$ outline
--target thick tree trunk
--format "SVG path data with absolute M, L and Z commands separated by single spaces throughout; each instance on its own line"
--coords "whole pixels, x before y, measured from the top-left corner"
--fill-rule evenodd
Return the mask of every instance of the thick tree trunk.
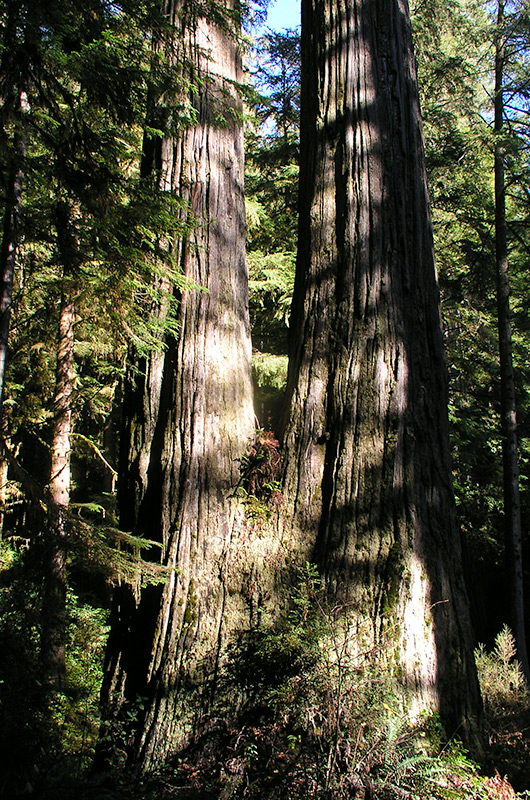
M 330 594 L 349 609 L 361 648 L 395 640 L 405 699 L 413 715 L 424 708 L 439 709 L 450 733 L 474 737 L 480 706 L 452 489 L 446 404 L 446 378 L 423 151 L 422 133 L 408 10 L 404 0 L 302 0 L 302 119 L 299 247 L 294 297 L 288 393 L 289 407 L 284 426 L 286 504 L 299 530 L 305 531 L 306 553 L 321 565 Z
M 212 22 L 184 17 L 177 23 L 180 5 L 172 9 L 176 24 L 183 25 L 176 43 L 194 63 L 196 123 L 177 138 L 166 138 L 152 160 L 161 166 L 160 188 L 174 191 L 187 201 L 190 232 L 174 245 L 189 287 L 180 294 L 178 340 L 167 337 L 166 350 L 152 354 L 142 375 L 127 387 L 119 491 L 122 527 L 160 543 L 159 561 L 168 571 L 164 585 L 150 586 L 137 593 L 123 585 L 117 590 L 103 692 L 104 705 L 144 701 L 130 739 L 129 758 L 143 770 L 149 769 L 185 742 L 213 693 L 219 656 L 230 630 L 234 629 L 238 592 L 229 591 L 227 580 L 240 515 L 238 501 L 232 496 L 239 479 L 240 461 L 254 432 L 252 400 L 243 189 L 243 145 L 240 119 L 241 105 L 232 83 L 241 80 L 241 62 L 235 38 Z
M 54 406 L 54 420 L 51 450 L 51 463 L 48 502 L 47 530 L 44 540 L 43 567 L 43 589 L 41 639 L 41 654 L 45 684 L 57 690 L 64 688 L 65 678 L 66 592 L 66 544 L 70 490 L 70 465 L 71 399 L 74 383 L 74 335 L 75 309 L 71 289 L 66 288 L 61 301 Z
M 504 500 L 506 564 L 510 591 L 510 621 L 515 637 L 518 657 L 526 676 L 530 679 L 530 669 L 527 652 L 524 613 L 522 539 L 519 481 L 518 446 L 514 370 L 513 365 L 507 232 L 505 203 L 505 183 L 504 170 L 505 146 L 501 138 L 504 125 L 503 77 L 505 59 L 504 26 L 504 1 L 499 0 L 497 16 L 497 36 L 495 56 L 495 91 L 494 128 L 496 137 L 494 157 L 497 306 L 500 372 L 501 378 L 501 415 L 503 450 Z

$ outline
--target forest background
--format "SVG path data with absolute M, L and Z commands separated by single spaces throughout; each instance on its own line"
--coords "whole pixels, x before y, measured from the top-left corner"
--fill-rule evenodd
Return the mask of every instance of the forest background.
M 51 786 L 78 793 L 92 762 L 99 724 L 98 700 L 112 584 L 119 580 L 164 580 L 140 558 L 144 545 L 119 529 L 115 496 L 123 383 L 131 343 L 143 354 L 160 348 L 160 322 L 151 309 L 174 301 L 166 290 L 166 278 L 184 286 L 166 241 L 183 233 L 172 196 L 169 205 L 137 177 L 145 129 L 145 101 L 161 85 L 181 90 L 172 64 L 153 63 L 152 40 L 167 34 L 156 9 L 139 3 L 99 20 L 91 4 L 62 4 L 53 12 L 4 1 L 2 14 L 2 177 L 6 210 L 2 254 L 4 270 L 3 321 L 11 311 L 3 392 L 1 485 L 2 501 L 1 651 L 3 794 L 44 791 Z M 524 580 L 527 588 L 530 451 L 528 276 L 528 61 L 529 9 L 523 4 L 506 5 L 501 30 L 497 8 L 471 3 L 413 3 L 412 12 L 450 391 L 449 400 L 454 488 L 463 536 L 466 574 L 491 746 L 489 768 L 506 772 L 523 797 L 528 786 L 528 697 L 509 632 L 512 574 L 506 569 L 505 522 L 496 265 L 494 161 L 499 137 L 503 137 L 514 373 L 518 428 Z M 287 374 L 288 325 L 295 270 L 299 125 L 300 57 L 298 31 L 268 32 L 248 45 L 247 72 L 252 88 L 246 91 L 246 195 L 255 407 L 261 430 L 275 432 Z M 373 741 L 355 762 L 376 796 L 470 796 L 474 768 L 459 745 L 419 755 L 390 711 L 387 719 L 355 719 L 351 731 L 374 727 Z M 193 785 L 206 796 L 235 796 L 267 769 L 291 774 L 299 768 L 305 733 L 296 725 L 274 740 L 271 723 L 248 726 L 242 738 L 244 760 L 223 788 L 204 789 L 206 764 L 194 753 L 180 765 L 174 786 Z M 60 522 L 69 536 L 66 561 L 60 568 L 55 587 L 67 576 L 65 677 L 54 684 L 56 605 L 51 554 L 45 531 L 50 522 L 48 494 L 68 491 L 68 512 Z M 54 467 L 58 406 L 66 398 L 72 463 Z M 495 61 L 500 36 L 506 46 L 502 133 L 495 129 Z M 307 620 L 307 598 L 318 592 L 318 577 L 310 572 L 301 578 L 295 606 Z M 342 796 L 330 776 L 341 769 L 324 747 L 328 760 L 322 796 Z M 441 751 L 448 756 L 451 779 L 432 789 Z M 266 501 L 277 490 L 274 474 L 265 495 L 253 499 L 252 514 L 269 513 Z M 510 790 L 501 778 L 474 790 L 493 797 Z M 301 668 L 315 669 L 310 635 L 302 643 Z M 170 109 L 175 128 L 189 124 L 190 107 Z M 290 700 L 285 686 L 275 687 L 274 712 Z M 393 707 L 387 686 L 372 707 Z M 13 277 L 12 297 L 5 293 L 10 263 Z M 54 488 L 53 477 L 59 473 L 64 484 Z M 162 334 L 172 329 L 169 313 Z

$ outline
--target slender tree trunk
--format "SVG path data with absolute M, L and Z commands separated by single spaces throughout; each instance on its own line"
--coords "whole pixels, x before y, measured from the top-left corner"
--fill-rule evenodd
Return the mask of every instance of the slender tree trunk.
M 10 87 L 9 80 L 4 82 L 0 103 L 3 125 L 7 131 L 12 125 L 13 135 L 10 155 L 7 161 L 5 179 L 7 181 L 0 258 L 0 419 L 2 414 L 5 385 L 5 376 L 14 274 L 18 241 L 18 231 L 21 206 L 26 155 L 26 118 L 29 108 L 26 90 L 28 83 L 29 68 L 25 62 L 26 48 L 21 47 L 22 43 L 19 37 L 26 38 L 26 21 L 24 11 L 20 4 L 9 3 L 3 21 L 3 44 L 0 62 L 0 75 L 17 76 L 18 83 Z M 24 58 L 20 58 L 20 53 L 24 51 Z
M 63 265 L 62 290 L 59 318 L 55 389 L 54 396 L 54 415 L 51 448 L 50 480 L 48 487 L 48 504 L 47 527 L 44 538 L 43 569 L 43 595 L 41 615 L 41 655 L 45 681 L 52 689 L 61 690 L 65 683 L 66 597 L 67 590 L 66 555 L 71 479 L 70 471 L 72 420 L 71 403 L 75 378 L 74 355 L 75 333 L 75 277 L 80 258 L 76 229 L 78 214 L 69 201 L 65 200 L 58 204 L 56 215 L 57 237 L 57 249 Z
M 6 509 L 6 504 L 8 496 L 8 462 L 0 454 L 0 542 L 3 537 L 3 532 Z
M 504 500 L 506 565 L 510 590 L 510 615 L 519 659 L 525 674 L 530 680 L 530 669 L 527 652 L 524 613 L 521 511 L 519 484 L 518 442 L 510 306 L 509 268 L 508 261 L 504 166 L 505 145 L 501 138 L 504 127 L 504 109 L 503 84 L 505 57 L 504 26 L 504 1 L 499 0 L 497 15 L 497 34 L 495 56 L 495 96 L 494 119 L 495 141 L 494 164 L 495 194 L 495 231 L 496 253 L 497 305 L 501 389 L 501 416 L 503 451 Z
M 71 424 L 71 399 L 74 381 L 74 336 L 75 308 L 71 291 L 67 287 L 61 301 L 54 406 L 54 420 L 51 449 L 51 464 L 49 488 L 47 530 L 44 543 L 42 620 L 41 631 L 41 652 L 45 684 L 57 690 L 64 688 L 65 678 L 66 573 L 66 544 L 70 490 L 70 446 Z
M 243 189 L 243 148 L 240 101 L 232 84 L 242 79 L 240 56 L 234 36 L 204 18 L 190 19 L 177 1 L 170 10 L 176 25 L 181 27 L 176 34 L 177 58 L 191 61 L 190 79 L 198 89 L 192 96 L 198 122 L 176 138 L 166 137 L 151 158 L 160 169 L 160 190 L 171 189 L 187 201 L 190 231 L 174 245 L 189 287 L 180 293 L 178 339 L 167 336 L 166 349 L 151 355 L 142 376 L 128 382 L 125 399 L 126 413 L 118 493 L 123 527 L 160 543 L 159 563 L 168 569 L 166 583 L 137 592 L 123 585 L 116 593 L 103 692 L 107 716 L 113 703 L 129 703 L 138 713 L 128 737 L 129 760 L 145 771 L 187 742 L 215 690 L 216 669 L 227 637 L 237 624 L 239 593 L 230 589 L 228 581 L 241 516 L 239 502 L 232 496 L 239 479 L 240 461 L 254 432 L 252 400 Z
M 302 114 L 299 245 L 293 309 L 287 413 L 284 425 L 286 503 L 298 529 L 304 531 L 306 554 L 321 566 L 331 596 L 348 608 L 361 648 L 390 640 L 396 643 L 396 686 L 401 683 L 412 715 L 426 708 L 439 709 L 449 732 L 475 739 L 480 706 L 452 489 L 446 404 L 447 388 L 424 160 L 422 132 L 408 10 L 404 0 L 302 0 Z
M 1 253 L 0 318 L 0 417 L 1 419 L 4 395 L 7 352 L 16 255 L 18 243 L 18 230 L 24 178 L 24 166 L 26 151 L 26 139 L 23 121 L 18 124 L 14 137 L 13 148 L 13 165 L 8 178 L 8 190 L 5 207 Z M 23 93 L 20 100 L 20 114 L 24 114 L 26 101 Z

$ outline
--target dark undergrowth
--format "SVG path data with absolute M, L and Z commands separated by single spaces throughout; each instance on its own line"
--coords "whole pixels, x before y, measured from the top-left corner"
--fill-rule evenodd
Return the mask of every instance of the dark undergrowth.
M 443 800 L 451 798 L 502 800 L 530 797 L 530 762 L 528 758 L 528 691 L 514 656 L 513 638 L 507 628 L 499 634 L 494 651 L 488 654 L 480 647 L 476 655 L 485 700 L 487 759 L 480 769 L 458 741 L 447 741 L 436 715 L 426 715 L 412 724 L 397 701 L 389 654 L 383 642 L 378 651 L 359 652 L 350 629 L 338 609 L 326 609 L 315 570 L 308 565 L 292 598 L 292 612 L 281 625 L 260 628 L 241 637 L 233 649 L 225 678 L 243 692 L 245 700 L 236 721 L 230 723 L 228 710 L 208 720 L 192 745 L 143 786 L 144 798 L 173 798 L 299 800 L 306 798 L 369 800 Z
M 368 800 L 445 800 L 449 798 L 503 800 L 530 798 L 530 742 L 529 693 L 516 660 L 511 632 L 503 628 L 491 653 L 479 648 L 476 655 L 485 704 L 486 761 L 479 769 L 458 741 L 447 741 L 436 716 L 426 715 L 412 724 L 396 697 L 390 645 L 363 652 L 341 609 L 326 607 L 315 570 L 308 564 L 292 597 L 291 612 L 281 624 L 266 624 L 239 637 L 230 651 L 219 696 L 240 696 L 238 708 L 220 705 L 202 723 L 190 746 L 150 777 L 135 781 L 133 774 L 117 767 L 113 775 L 92 775 L 91 767 L 98 730 L 98 693 L 105 631 L 103 611 L 72 594 L 69 601 L 68 689 L 52 701 L 43 696 L 35 652 L 38 635 L 38 586 L 28 592 L 28 571 L 14 558 L 9 572 L 9 587 L 4 583 L 0 621 L 0 698 L 2 762 L 0 797 L 40 797 L 46 800 L 163 800 L 171 798 L 215 800 L 301 800 L 310 798 Z

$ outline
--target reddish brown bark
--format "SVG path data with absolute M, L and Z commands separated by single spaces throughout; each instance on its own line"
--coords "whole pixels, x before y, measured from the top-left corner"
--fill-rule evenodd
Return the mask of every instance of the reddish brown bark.
M 47 530 L 44 538 L 43 567 L 43 588 L 41 639 L 41 656 L 43 664 L 45 683 L 58 691 L 65 686 L 66 590 L 66 541 L 68 529 L 68 515 L 70 492 L 70 464 L 71 400 L 74 384 L 74 338 L 75 308 L 71 293 L 68 288 L 63 295 L 60 309 L 55 394 L 54 399 L 54 419 L 51 450 L 50 482 L 48 488 L 48 509 Z
M 232 82 L 241 80 L 241 61 L 236 40 L 232 33 L 205 19 L 190 19 L 179 2 L 170 10 L 178 28 L 175 61 L 191 60 L 190 79 L 198 90 L 190 96 L 197 115 L 196 124 L 152 148 L 152 164 L 160 166 L 160 190 L 171 189 L 186 201 L 190 231 L 173 244 L 189 285 L 179 296 L 179 337 L 166 337 L 166 349 L 152 355 L 144 367 L 144 374 L 128 384 L 119 493 L 123 527 L 160 543 L 159 562 L 168 569 L 166 582 L 160 587 L 146 587 L 139 595 L 125 586 L 118 590 L 114 610 L 114 624 L 108 650 L 103 699 L 107 706 L 147 699 L 130 736 L 129 758 L 144 771 L 186 742 L 213 695 L 220 651 L 234 622 L 227 611 L 227 564 L 240 513 L 233 493 L 239 479 L 240 462 L 254 430 L 252 402 L 243 190 L 243 149 L 240 101 Z
M 446 402 L 446 380 L 415 68 L 407 4 L 402 0 L 304 0 L 302 4 L 302 118 L 299 245 L 293 309 L 288 393 L 290 402 L 284 433 L 286 467 L 285 494 L 295 525 L 305 534 L 305 552 L 321 565 L 331 597 L 347 606 L 362 647 L 394 640 L 396 647 L 396 687 L 401 683 L 412 714 L 429 707 L 440 711 L 450 733 L 457 729 L 474 739 L 480 708 L 451 480 Z

